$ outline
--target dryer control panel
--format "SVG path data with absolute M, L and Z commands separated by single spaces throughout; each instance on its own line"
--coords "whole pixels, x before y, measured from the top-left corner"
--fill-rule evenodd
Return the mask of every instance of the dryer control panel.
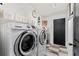
M 12 25 L 12 29 L 26 29 L 26 24 L 20 23 L 13 23 Z

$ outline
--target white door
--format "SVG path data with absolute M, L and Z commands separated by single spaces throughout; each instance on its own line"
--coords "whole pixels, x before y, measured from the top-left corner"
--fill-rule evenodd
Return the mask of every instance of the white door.
M 67 46 L 68 50 L 68 54 L 69 56 L 73 56 L 73 16 L 72 14 L 69 18 L 68 23 L 68 41 L 67 45 L 69 46 Z

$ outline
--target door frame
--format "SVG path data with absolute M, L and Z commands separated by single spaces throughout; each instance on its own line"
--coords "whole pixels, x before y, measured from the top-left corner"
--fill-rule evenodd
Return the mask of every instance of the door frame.
M 69 13 L 68 13 L 68 21 L 67 21 L 67 24 L 70 21 L 71 25 L 70 25 L 70 29 L 72 30 L 70 31 L 70 36 L 69 33 L 68 33 L 68 38 L 67 39 L 68 39 L 67 48 L 68 49 L 68 56 L 73 56 L 73 41 L 74 41 L 74 17 L 75 17 L 75 3 L 70 3 L 72 5 L 68 6 L 70 8 L 68 10 Z M 69 45 L 70 42 L 72 45 Z M 68 28 L 69 31 L 69 28 Z M 72 40 L 70 41 L 70 40 Z M 68 26 L 69 26 L 69 25 Z M 68 31 L 67 32 L 68 32 Z

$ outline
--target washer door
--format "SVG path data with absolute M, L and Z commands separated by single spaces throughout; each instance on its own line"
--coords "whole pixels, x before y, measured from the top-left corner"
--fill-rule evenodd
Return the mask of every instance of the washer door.
M 15 55 L 20 56 L 25 56 L 31 53 L 31 51 L 32 53 L 36 46 L 36 36 L 34 32 L 28 31 L 26 31 L 20 34 L 15 42 L 14 47 L 14 51 Z
M 45 30 L 42 30 L 40 33 L 39 37 L 39 41 L 41 45 L 44 45 L 46 41 L 47 35 Z

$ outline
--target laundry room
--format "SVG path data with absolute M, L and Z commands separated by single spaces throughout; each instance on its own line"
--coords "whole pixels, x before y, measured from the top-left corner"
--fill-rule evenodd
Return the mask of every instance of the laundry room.
M 75 3 L 0 3 L 0 56 L 75 56 L 79 55 L 79 53 L 76 51 L 79 51 L 79 48 L 78 43 L 79 45 L 78 36 L 78 16 L 77 18 L 79 11 L 79 7 L 78 9 L 79 4 Z M 77 20 L 74 20 L 75 19 Z

